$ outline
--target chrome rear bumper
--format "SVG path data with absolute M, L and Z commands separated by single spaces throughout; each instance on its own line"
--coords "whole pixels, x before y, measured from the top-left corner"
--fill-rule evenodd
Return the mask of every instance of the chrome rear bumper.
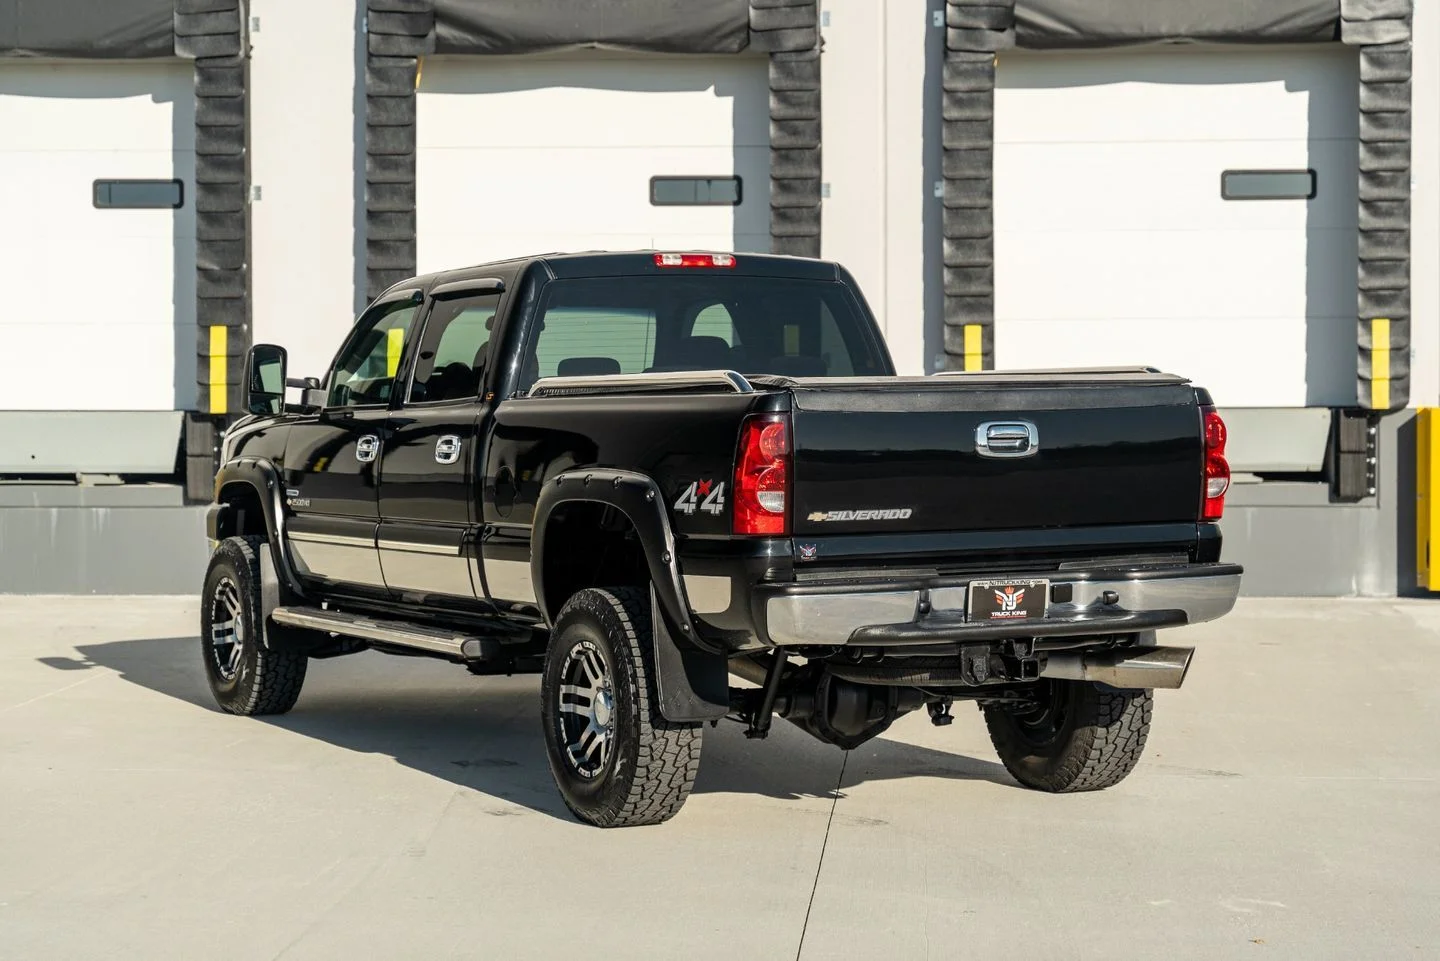
M 766 634 L 774 645 L 890 645 L 935 642 L 1126 633 L 1199 623 L 1220 618 L 1235 606 L 1243 570 L 1234 564 L 1198 564 L 1172 568 L 1079 572 L 1070 570 L 1015 577 L 1049 577 L 1052 589 L 1069 585 L 1070 601 L 1050 603 L 1046 617 L 1020 622 L 966 621 L 968 581 L 949 579 L 914 585 L 851 584 L 839 585 L 785 585 L 765 600 Z M 1106 593 L 1114 593 L 1114 603 L 1103 603 Z

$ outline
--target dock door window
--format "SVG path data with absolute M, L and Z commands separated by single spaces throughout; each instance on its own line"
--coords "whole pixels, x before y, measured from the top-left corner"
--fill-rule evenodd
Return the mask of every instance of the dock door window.
M 724 205 L 735 206 L 741 204 L 742 186 L 740 177 L 687 177 L 657 176 L 650 179 L 650 198 L 653 206 L 703 206 Z
M 1221 185 L 1222 199 L 1234 200 L 1314 199 L 1317 191 L 1317 178 L 1314 170 L 1228 170 L 1223 172 Z
M 179 180 L 95 180 L 93 187 L 93 203 L 96 208 L 132 209 L 179 208 L 183 206 L 183 183 Z

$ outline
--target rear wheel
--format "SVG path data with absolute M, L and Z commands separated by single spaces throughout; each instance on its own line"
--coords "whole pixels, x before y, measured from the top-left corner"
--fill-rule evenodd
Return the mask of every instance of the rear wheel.
M 244 715 L 280 714 L 289 711 L 297 701 L 305 678 L 307 663 L 305 654 L 266 648 L 262 631 L 258 551 L 269 549 L 259 537 L 228 537 L 215 549 L 203 587 L 201 619 L 201 644 L 207 680 L 218 705 L 228 713 Z
M 558 615 L 551 637 L 542 680 L 542 712 L 549 765 L 566 805 L 580 820 L 603 828 L 662 823 L 677 813 L 689 795 L 698 772 L 702 735 L 700 724 L 667 722 L 660 713 L 647 593 L 634 588 L 585 589 L 572 596 Z
M 1090 682 L 1050 679 L 1037 683 L 1035 706 L 1022 709 L 1000 705 L 985 707 L 984 714 L 991 739 L 1004 766 L 1024 787 L 1051 792 L 1077 792 L 1107 788 L 1122 781 L 1136 766 L 1144 749 L 1151 717 L 1153 692 L 1148 690 L 1120 690 Z

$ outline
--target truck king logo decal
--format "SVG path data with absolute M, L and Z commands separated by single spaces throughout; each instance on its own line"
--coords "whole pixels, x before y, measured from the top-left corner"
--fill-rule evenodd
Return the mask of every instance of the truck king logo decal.
M 1024 589 L 1016 591 L 1013 586 L 1007 586 L 1003 592 L 998 590 L 993 592 L 1000 609 L 999 613 L 1012 613 L 1017 611 L 1018 606 L 1023 600 L 1025 593 Z

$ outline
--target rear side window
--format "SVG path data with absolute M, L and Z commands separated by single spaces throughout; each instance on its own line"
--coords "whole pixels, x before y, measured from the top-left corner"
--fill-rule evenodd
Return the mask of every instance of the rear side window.
M 485 359 L 483 348 L 488 346 L 489 336 L 494 316 L 494 306 L 486 308 L 471 309 L 461 312 L 447 327 L 438 344 L 434 360 L 435 366 L 440 367 L 456 363 L 479 367 Z
M 713 273 L 697 273 L 554 280 L 547 286 L 529 332 L 519 390 L 526 390 L 538 377 L 732 369 L 743 374 L 819 377 L 884 375 L 890 372 L 888 360 L 874 337 L 872 324 L 860 311 L 849 291 L 840 283 Z
M 476 397 L 488 362 L 491 332 L 500 301 L 500 294 L 484 294 L 465 298 L 436 300 L 431 309 L 420 345 L 408 400 L 414 402 L 468 399 Z

